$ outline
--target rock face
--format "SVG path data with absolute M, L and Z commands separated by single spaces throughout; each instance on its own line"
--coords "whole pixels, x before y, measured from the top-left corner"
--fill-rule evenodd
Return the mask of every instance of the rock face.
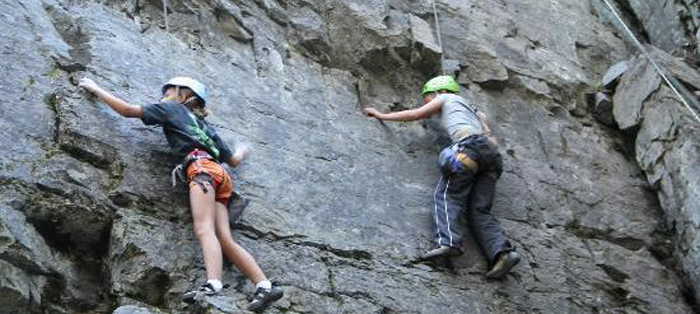
M 584 95 L 612 64 L 631 57 L 624 43 L 592 15 L 591 4 L 576 0 L 437 1 L 444 46 L 438 46 L 430 1 L 374 0 L 349 1 L 261 0 L 167 0 L 167 29 L 161 1 L 21 0 L 0 2 L 1 93 L 8 98 L 0 108 L 3 154 L 0 163 L 0 313 L 175 313 L 184 312 L 241 313 L 253 288 L 234 267 L 226 267 L 224 280 L 231 288 L 193 309 L 179 302 L 184 290 L 202 283 L 204 274 L 200 249 L 194 238 L 184 187 L 170 188 L 169 172 L 174 164 L 160 130 L 120 116 L 76 87 L 77 78 L 87 76 L 136 105 L 156 101 L 162 83 L 174 75 L 191 75 L 209 86 L 213 122 L 226 142 L 248 141 L 255 151 L 234 174 L 238 191 L 251 201 L 235 238 L 254 255 L 266 273 L 284 286 L 287 294 L 268 313 L 691 313 L 693 305 L 669 259 L 676 255 L 687 271 L 697 271 L 697 237 L 684 233 L 682 245 L 670 244 L 674 220 L 676 230 L 697 230 L 696 191 L 681 198 L 660 197 L 663 210 L 619 133 L 596 122 L 588 111 Z M 507 281 L 485 281 L 486 262 L 471 238 L 464 244 L 467 253 L 444 268 L 411 262 L 432 244 L 431 196 L 439 174 L 434 160 L 447 139 L 432 120 L 403 124 L 379 123 L 360 114 L 361 107 L 372 104 L 384 110 L 409 108 L 419 101 L 421 83 L 440 72 L 441 53 L 466 89 L 462 93 L 490 117 L 492 128 L 501 141 L 505 165 L 493 208 L 524 259 Z M 648 98 L 633 94 L 633 108 L 614 108 L 617 124 L 641 125 L 640 135 L 650 139 L 637 146 L 637 158 L 647 173 L 660 165 L 683 176 L 649 181 L 666 186 L 663 195 L 687 193 L 678 186 L 696 179 L 694 133 L 678 136 L 679 123 L 669 119 L 644 127 L 648 110 L 671 110 L 645 104 Z M 634 64 L 629 69 L 647 76 L 646 66 Z M 673 136 L 675 154 L 661 154 L 667 146 Z M 672 199 L 687 202 L 675 207 L 665 207 Z M 660 93 L 651 81 L 644 91 Z M 668 102 L 663 93 L 653 98 Z
M 661 49 L 670 53 L 679 50 L 683 45 L 694 46 L 700 51 L 700 40 L 698 36 L 700 29 L 700 7 L 695 0 L 661 0 L 657 1 L 635 0 L 607 0 L 614 6 L 618 13 L 625 21 L 629 27 L 636 28 L 637 34 L 641 40 L 646 41 Z M 619 23 L 611 13 L 603 0 L 591 0 L 599 14 L 622 32 L 623 30 Z
M 633 68 L 623 76 L 614 96 L 614 117 L 620 128 L 635 130 L 636 136 L 634 143 L 637 161 L 645 173 L 649 183 L 656 190 L 663 211 L 668 230 L 672 230 L 676 259 L 687 275 L 687 282 L 694 286 L 696 300 L 700 295 L 700 167 L 697 161 L 700 145 L 699 138 L 700 127 L 698 122 L 667 85 L 661 84 L 660 79 L 646 58 L 639 57 L 634 60 Z M 654 50 L 653 58 L 692 91 L 700 90 L 700 73 L 659 50 Z
M 690 1 L 673 1 L 669 0 L 663 1 L 647 1 L 633 0 L 629 2 L 630 7 L 641 23 L 652 44 L 665 50 L 670 51 L 686 42 L 689 35 L 694 35 L 697 28 L 698 22 L 691 17 L 685 16 L 686 21 L 682 21 L 683 16 L 679 14 L 680 9 L 686 12 L 691 9 L 696 15 L 698 10 L 697 4 L 693 5 Z M 688 24 L 688 30 L 684 28 L 684 23 Z

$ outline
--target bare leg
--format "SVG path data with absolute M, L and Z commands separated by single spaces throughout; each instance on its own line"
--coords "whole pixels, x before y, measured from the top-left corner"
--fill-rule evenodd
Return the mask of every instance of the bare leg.
M 252 256 L 242 247 L 235 242 L 231 234 L 229 223 L 228 210 L 223 204 L 216 202 L 216 234 L 225 255 L 243 274 L 255 284 L 259 282 L 267 279 L 262 271 Z
M 213 189 L 209 188 L 209 193 L 204 193 L 199 185 L 191 185 L 190 192 L 190 203 L 194 226 L 194 232 L 202 247 L 207 277 L 207 279 L 214 279 L 221 280 L 222 276 L 222 253 L 220 244 L 217 238 L 215 230 L 216 210 Z

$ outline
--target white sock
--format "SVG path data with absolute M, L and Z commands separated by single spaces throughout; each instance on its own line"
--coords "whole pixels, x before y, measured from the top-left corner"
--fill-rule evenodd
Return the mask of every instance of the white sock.
M 261 281 L 256 284 L 256 288 L 262 288 L 266 290 L 270 290 L 272 286 L 271 282 L 268 280 L 265 280 Z
M 218 291 L 222 289 L 223 287 L 223 285 L 221 281 L 217 279 L 208 279 L 207 282 L 209 284 L 213 287 L 215 291 Z

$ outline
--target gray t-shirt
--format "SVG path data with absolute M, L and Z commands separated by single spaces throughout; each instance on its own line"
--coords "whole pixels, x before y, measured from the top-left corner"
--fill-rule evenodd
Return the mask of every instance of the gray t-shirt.
M 446 93 L 439 95 L 435 98 L 443 102 L 441 113 L 441 126 L 447 131 L 453 142 L 455 142 L 459 140 L 465 129 L 471 135 L 484 133 L 484 130 L 480 121 L 477 115 L 477 110 L 474 106 L 470 105 L 466 99 L 458 95 Z

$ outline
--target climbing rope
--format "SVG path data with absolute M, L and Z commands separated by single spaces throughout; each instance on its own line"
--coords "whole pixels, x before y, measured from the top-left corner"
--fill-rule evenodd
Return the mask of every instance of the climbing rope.
M 444 50 L 441 37 L 441 33 L 438 16 L 436 4 L 435 0 L 432 0 L 432 5 L 435 22 L 436 32 L 437 34 L 438 44 L 440 48 L 440 62 L 441 60 L 440 67 L 444 76 L 445 74 L 445 69 L 443 68 L 444 60 Z
M 165 28 L 166 32 L 169 32 L 168 21 L 167 4 L 167 0 L 163 0 L 163 4 L 164 18 Z
M 649 53 L 646 49 L 618 14 L 608 0 L 603 0 L 615 17 L 624 28 L 633 40 L 636 45 L 654 67 L 658 73 L 672 90 L 676 94 L 680 100 L 691 113 L 694 117 L 700 124 L 700 118 L 690 105 L 686 99 L 676 88 L 675 86 L 662 70 L 657 64 Z

